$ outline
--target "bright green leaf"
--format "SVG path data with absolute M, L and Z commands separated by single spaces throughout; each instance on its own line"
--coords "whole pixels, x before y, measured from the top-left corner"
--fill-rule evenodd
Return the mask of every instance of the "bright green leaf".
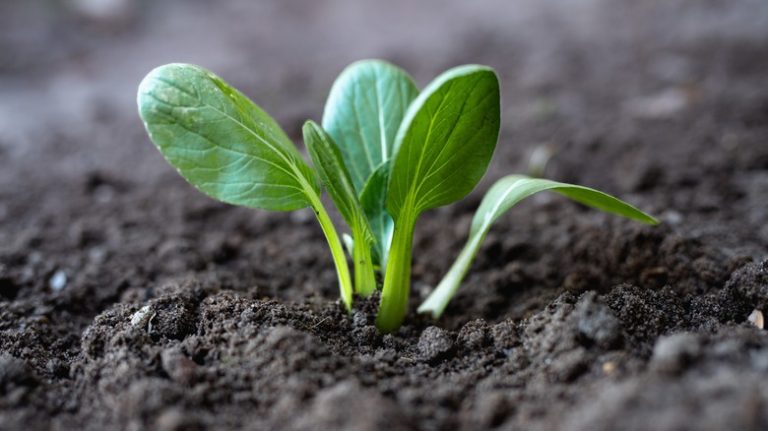
M 138 94 L 139 113 L 152 140 L 166 159 L 191 184 L 209 196 L 227 203 L 276 211 L 287 211 L 312 206 L 328 242 L 337 271 L 341 296 L 347 308 L 352 309 L 352 284 L 343 248 L 333 225 L 319 198 L 320 188 L 313 171 L 302 159 L 297 149 L 275 121 L 246 97 L 212 73 L 197 66 L 185 64 L 168 64 L 152 70 L 140 84 Z
M 381 164 L 391 158 L 396 134 L 409 105 L 418 94 L 418 90 L 408 74 L 392 64 L 379 60 L 364 60 L 353 63 L 342 72 L 334 83 L 326 103 L 322 123 L 323 127 L 339 146 L 351 176 L 356 191 L 360 193 L 371 175 Z
M 473 189 L 486 171 L 497 142 L 500 122 L 500 97 L 498 80 L 493 70 L 483 66 L 469 65 L 455 68 L 444 73 L 434 80 L 411 105 L 398 133 L 396 141 L 396 153 L 391 175 L 387 199 L 387 208 L 396 222 L 402 210 L 419 214 L 425 210 L 448 204 L 464 197 Z
M 146 76 L 139 86 L 138 101 L 140 115 L 152 140 L 169 163 L 176 168 L 187 181 L 206 194 L 227 203 L 270 210 L 287 211 L 305 207 L 311 204 L 309 195 L 319 193 L 319 187 L 311 170 L 303 160 L 294 145 L 274 120 L 246 97 L 212 73 L 197 66 L 185 64 L 168 64 L 155 69 Z
M 587 187 L 516 175 L 511 175 L 501 179 L 494 184 L 483 199 L 473 218 L 468 241 L 455 262 L 437 287 L 417 310 L 421 313 L 431 313 L 434 318 L 438 318 L 454 295 L 471 264 L 492 224 L 503 214 L 523 199 L 542 191 L 553 191 L 588 206 L 610 213 L 636 220 L 648 224 L 658 224 L 657 220 L 636 208 L 610 195 Z
M 390 171 L 390 162 L 386 162 L 375 170 L 366 183 L 360 195 L 360 202 L 368 219 L 371 229 L 376 239 L 376 244 L 374 248 L 373 261 L 379 265 L 382 270 L 386 267 L 386 260 L 388 255 L 391 242 L 394 225 L 392 218 L 385 208 L 387 189 Z

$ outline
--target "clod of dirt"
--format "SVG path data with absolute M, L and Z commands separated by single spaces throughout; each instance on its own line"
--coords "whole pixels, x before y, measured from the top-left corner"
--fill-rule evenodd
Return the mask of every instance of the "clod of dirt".
M 544 429 L 562 429 L 570 431 L 606 431 L 618 429 L 636 431 L 652 429 L 657 431 L 738 429 L 743 430 L 762 430 L 768 428 L 768 413 L 764 407 L 768 401 L 768 387 L 762 383 L 768 367 L 768 338 L 753 328 L 732 328 L 723 328 L 714 335 L 683 333 L 662 338 L 657 345 L 658 356 L 654 356 L 650 369 L 627 380 L 599 385 L 593 396 L 587 397 L 559 420 Z M 663 357 L 670 359 L 674 367 L 679 366 L 681 357 L 689 357 L 695 354 L 697 361 L 689 363 L 685 373 L 659 373 L 657 369 Z M 732 363 L 732 367 L 722 368 L 724 362 Z
M 196 304 L 190 295 L 182 295 L 184 296 L 165 297 L 150 301 L 150 305 L 153 315 L 150 321 L 150 334 L 153 336 L 160 336 L 172 339 L 181 340 L 186 336 L 194 332 L 196 328 Z
M 192 431 L 205 430 L 206 428 L 204 424 L 193 412 L 177 408 L 169 408 L 158 415 L 158 416 L 154 424 L 158 431 Z
M 519 337 L 517 331 L 517 326 L 513 320 L 504 320 L 494 325 L 493 325 L 490 331 L 493 344 L 496 351 L 501 353 L 505 353 L 519 343 Z
M 694 361 L 700 355 L 702 347 L 701 337 L 695 334 L 687 333 L 681 333 L 663 337 L 658 340 L 654 348 L 650 364 L 650 368 L 665 373 L 677 373 L 682 371 Z
M 459 331 L 456 340 L 457 346 L 464 351 L 478 351 L 484 348 L 488 344 L 489 338 L 489 328 L 487 323 L 482 319 L 475 319 L 464 325 Z
M 137 420 L 143 417 L 161 417 L 169 408 L 169 406 L 173 406 L 183 399 L 184 395 L 181 388 L 164 379 L 151 377 L 145 377 L 134 381 L 125 390 L 115 394 L 115 400 L 120 407 L 120 411 L 115 412 L 119 415 L 124 416 L 125 420 Z
M 609 349 L 618 345 L 622 339 L 621 324 L 609 307 L 601 303 L 597 302 L 595 292 L 588 292 L 579 300 L 574 311 L 578 329 L 581 336 L 589 342 L 594 344 L 603 349 Z
M 743 296 L 748 303 L 752 304 L 753 308 L 760 310 L 768 309 L 768 258 L 758 263 L 751 263 L 744 266 L 732 274 L 726 285 L 726 289 L 733 289 Z
M 419 353 L 419 358 L 426 362 L 433 362 L 446 356 L 454 348 L 454 343 L 449 333 L 443 329 L 434 326 L 430 326 L 423 331 L 420 337 L 417 345 L 417 349 Z
M 182 353 L 178 347 L 173 347 L 163 351 L 161 354 L 161 363 L 164 371 L 175 381 L 182 384 L 188 384 L 192 382 L 198 367 L 196 363 Z
M 310 405 L 295 421 L 289 428 L 297 431 L 324 430 L 355 431 L 373 431 L 385 429 L 392 431 L 408 430 L 413 428 L 407 421 L 407 414 L 393 402 L 375 391 L 363 388 L 355 380 L 345 380 L 318 393 Z
M 0 396 L 0 407 L 9 407 L 16 406 L 22 403 L 30 389 L 38 385 L 38 379 L 26 363 L 22 360 L 3 352 L 0 356 Z
M 605 295 L 605 301 L 617 316 L 621 316 L 622 325 L 627 334 L 627 336 L 634 348 L 644 353 L 650 354 L 656 339 L 660 336 L 676 329 L 683 327 L 687 313 L 679 298 L 671 289 L 652 290 L 644 289 L 633 285 L 621 284 Z

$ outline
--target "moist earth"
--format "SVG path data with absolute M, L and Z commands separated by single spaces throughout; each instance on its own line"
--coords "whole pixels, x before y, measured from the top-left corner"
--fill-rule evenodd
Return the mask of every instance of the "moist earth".
M 678 1 L 488 2 L 481 7 L 458 2 L 400 2 L 359 7 L 357 2 L 235 2 L 213 9 L 204 2 L 120 2 L 111 16 L 39 1 L 0 4 L 0 272 L 0 429 L 65 429 L 518 430 L 768 430 L 768 338 L 754 316 L 768 307 L 768 7 L 761 1 Z M 357 299 L 351 314 L 339 304 L 334 269 L 320 230 L 309 211 L 275 213 L 225 206 L 199 194 L 164 163 L 143 132 L 131 100 L 142 74 L 163 61 L 196 61 L 214 69 L 273 113 L 295 139 L 305 118 L 319 118 L 329 84 L 345 64 L 360 57 L 384 57 L 412 71 L 421 85 L 447 66 L 472 62 L 492 65 L 503 79 L 503 131 L 493 163 L 478 192 L 505 173 L 525 173 L 533 150 L 551 152 L 545 176 L 604 189 L 657 216 L 663 223 L 653 228 L 588 210 L 553 195 L 539 195 L 514 208 L 494 226 L 456 298 L 438 322 L 412 312 L 399 332 L 382 335 L 374 327 L 377 298 Z M 462 246 L 481 192 L 461 202 L 426 214 L 418 224 L 414 247 L 412 304 L 420 302 L 436 284 Z M 391 20 L 394 32 L 378 34 L 377 20 Z

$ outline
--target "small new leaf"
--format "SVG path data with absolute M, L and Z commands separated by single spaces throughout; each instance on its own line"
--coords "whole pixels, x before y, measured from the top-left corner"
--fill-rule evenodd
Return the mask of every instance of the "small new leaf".
M 373 256 L 373 260 L 378 263 L 382 271 L 385 269 L 393 232 L 394 224 L 392 218 L 385 209 L 387 190 L 387 185 L 389 181 L 390 169 L 390 161 L 387 161 L 374 171 L 369 178 L 360 194 L 360 201 L 376 240 Z
M 656 219 L 631 205 L 605 193 L 587 187 L 517 175 L 510 175 L 497 181 L 486 194 L 473 218 L 468 241 L 455 262 L 436 288 L 417 310 L 421 313 L 430 313 L 435 319 L 440 316 L 460 285 L 490 227 L 498 218 L 523 199 L 542 191 L 553 191 L 583 204 L 606 212 L 654 225 L 658 223 Z
M 266 113 L 238 91 L 210 72 L 197 66 L 185 64 L 168 64 L 155 69 L 146 76 L 139 86 L 138 97 L 139 113 L 152 140 L 168 162 L 191 184 L 209 196 L 230 204 L 280 211 L 290 211 L 311 205 L 311 196 L 319 193 L 319 186 L 311 169 L 302 159 L 294 145 L 275 121 Z

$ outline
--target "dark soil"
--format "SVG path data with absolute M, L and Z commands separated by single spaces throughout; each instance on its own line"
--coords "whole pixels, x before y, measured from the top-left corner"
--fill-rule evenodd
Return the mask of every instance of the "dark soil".
M 479 429 L 582 430 L 768 430 L 768 335 L 747 320 L 754 309 L 768 312 L 768 3 L 761 1 L 545 1 L 423 2 L 291 1 L 253 2 L 242 0 L 208 6 L 208 2 L 112 2 L 129 6 L 101 18 L 58 1 L 0 2 L 0 429 L 121 429 L 474 430 Z M 376 300 L 360 301 L 350 316 L 339 307 L 334 269 L 319 228 L 308 211 L 280 214 L 229 207 L 201 196 L 164 163 L 142 130 L 133 101 L 136 84 L 152 66 L 172 61 L 198 62 L 218 72 L 272 113 L 296 139 L 304 118 L 319 118 L 329 85 L 345 64 L 362 57 L 385 57 L 412 71 L 422 85 L 447 66 L 472 62 L 493 65 L 501 76 L 504 94 L 503 132 L 491 170 L 478 191 L 505 173 L 525 172 L 529 153 L 543 145 L 555 151 L 546 171 L 547 177 L 594 186 L 618 195 L 658 216 L 664 223 L 652 228 L 587 210 L 554 196 L 542 195 L 520 205 L 495 225 L 464 285 L 441 321 L 411 315 L 399 333 L 381 336 L 373 327 Z M 463 243 L 479 193 L 461 203 L 427 213 L 417 227 L 414 260 L 414 305 L 438 281 Z

